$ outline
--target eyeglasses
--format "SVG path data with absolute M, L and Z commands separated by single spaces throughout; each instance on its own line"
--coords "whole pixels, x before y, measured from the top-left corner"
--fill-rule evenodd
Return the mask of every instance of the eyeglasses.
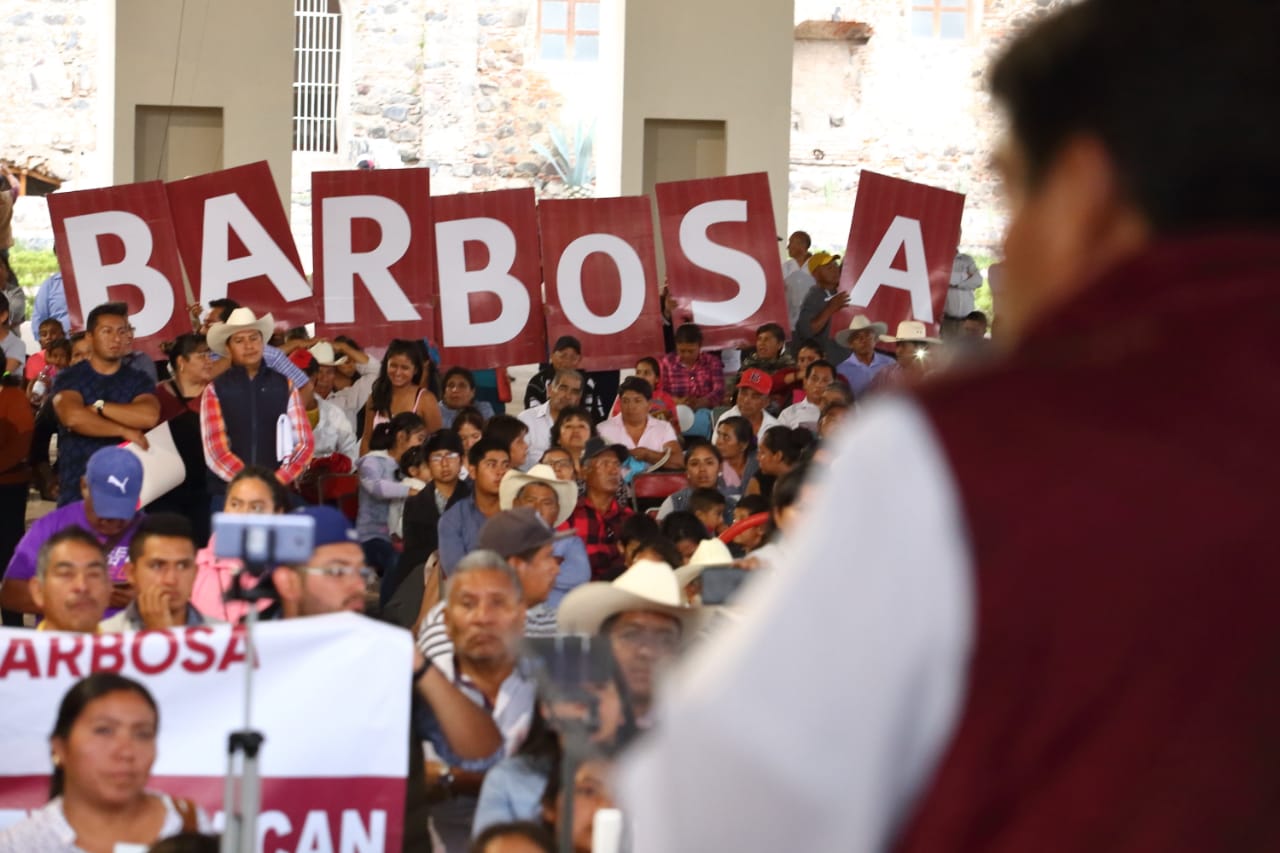
M 434 463 L 442 463 L 450 461 L 456 461 L 460 458 L 460 454 L 456 452 L 439 452 L 431 454 L 428 458 L 428 461 Z
M 319 575 L 332 579 L 348 579 L 359 576 L 362 581 L 366 583 L 373 577 L 374 571 L 366 566 L 355 567 L 349 566 L 330 566 L 328 567 L 305 567 L 300 570 L 305 573 Z
M 679 632 L 667 630 L 650 630 L 639 628 L 626 628 L 614 634 L 614 639 L 621 644 L 633 649 L 645 646 L 652 648 L 658 651 L 673 652 L 679 647 L 680 639 Z

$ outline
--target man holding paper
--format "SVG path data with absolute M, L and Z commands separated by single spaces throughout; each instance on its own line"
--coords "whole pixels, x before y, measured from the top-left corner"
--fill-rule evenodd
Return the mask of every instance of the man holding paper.
M 224 322 L 213 323 L 207 336 L 211 351 L 230 358 L 232 365 L 204 390 L 201 401 L 201 432 L 215 512 L 221 506 L 227 483 L 248 464 L 261 465 L 274 470 L 280 483 L 289 484 L 304 471 L 313 456 L 314 438 L 299 392 L 289 380 L 263 363 L 264 345 L 275 324 L 270 313 L 258 319 L 251 309 L 242 307 L 233 311 Z

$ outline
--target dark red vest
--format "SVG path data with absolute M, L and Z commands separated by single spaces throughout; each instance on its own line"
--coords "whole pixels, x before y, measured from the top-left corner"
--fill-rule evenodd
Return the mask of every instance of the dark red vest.
M 1167 241 L 1113 272 L 1032 333 L 1009 361 L 923 389 L 919 394 L 952 465 L 967 516 L 975 572 L 976 634 L 965 702 L 953 740 L 898 841 L 897 851 L 1200 853 L 1280 849 L 1280 232 Z

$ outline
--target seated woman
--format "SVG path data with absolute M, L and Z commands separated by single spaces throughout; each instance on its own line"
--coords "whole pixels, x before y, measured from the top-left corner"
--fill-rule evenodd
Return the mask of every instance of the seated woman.
M 113 672 L 97 672 L 76 683 L 63 698 L 50 740 L 53 768 L 49 802 L 23 820 L 0 831 L 0 851 L 18 853 L 130 853 L 144 850 L 158 840 L 184 832 L 209 831 L 209 820 L 193 803 L 146 790 L 156 755 L 158 706 L 143 685 Z
M 748 484 L 744 494 L 748 495 L 759 494 L 768 501 L 771 495 L 773 486 L 777 479 L 799 465 L 803 454 L 813 442 L 815 436 L 807 429 L 802 427 L 793 429 L 781 425 L 766 432 L 761 443 L 757 456 L 759 469 Z
M 677 434 L 670 423 L 654 417 L 650 414 L 650 402 L 653 396 L 652 385 L 638 377 L 629 377 L 621 383 L 619 393 L 620 413 L 598 425 L 598 434 L 612 443 L 621 444 L 629 450 L 632 457 L 649 466 L 651 471 L 656 467 L 670 470 L 683 468 L 684 456 Z
M 220 559 L 215 556 L 215 540 L 211 535 L 208 545 L 197 552 L 197 573 L 189 602 L 207 618 L 236 623 L 247 613 L 248 605 L 242 601 L 226 601 L 225 596 L 231 589 L 242 563 L 236 559 Z M 229 482 L 223 512 L 230 514 L 255 514 L 260 515 L 281 514 L 289 510 L 290 504 L 289 494 L 270 469 L 258 466 L 247 466 Z M 247 574 L 240 579 L 244 588 L 253 588 L 259 581 Z M 266 608 L 269 602 L 263 601 L 258 603 L 260 611 Z
M 581 483 L 583 474 L 581 462 L 587 441 L 596 435 L 596 428 L 587 409 L 576 405 L 562 409 L 550 431 L 552 446 L 561 448 L 569 454 L 574 467 L 574 478 Z
M 371 443 L 371 451 L 360 459 L 357 468 L 360 483 L 359 504 L 356 526 L 366 561 L 382 579 L 383 601 L 393 592 L 399 577 L 394 570 L 396 558 L 389 525 L 391 505 L 418 493 L 416 489 L 402 482 L 398 476 L 400 460 L 408 449 L 423 444 L 427 431 L 422 419 L 412 412 L 401 412 L 388 422 L 375 427 Z
M 713 444 L 704 439 L 690 438 L 685 454 L 685 474 L 689 485 L 667 497 L 659 508 L 657 518 L 661 520 L 674 511 L 689 509 L 689 500 L 694 490 L 700 488 L 720 488 L 723 484 L 721 478 L 722 459 L 720 453 Z
M 486 420 L 495 416 L 491 403 L 476 398 L 476 383 L 474 374 L 469 369 L 454 366 L 444 372 L 442 399 L 440 403 L 440 410 L 444 427 L 450 427 L 459 411 L 465 408 L 472 408 L 479 412 Z
M 739 415 L 721 419 L 715 430 L 715 445 L 722 459 L 720 487 L 732 504 L 742 495 L 758 470 L 754 431 L 749 421 Z

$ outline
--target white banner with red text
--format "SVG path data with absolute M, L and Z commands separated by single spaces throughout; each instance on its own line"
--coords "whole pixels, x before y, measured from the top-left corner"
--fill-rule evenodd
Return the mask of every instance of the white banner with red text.
M 253 676 L 252 728 L 266 736 L 260 757 L 262 807 L 258 827 L 259 849 L 275 853 L 322 850 L 380 853 L 400 850 L 408 757 L 412 645 L 409 633 L 356 615 L 346 614 L 264 623 L 253 632 L 259 662 Z M 244 728 L 244 694 L 247 645 L 244 628 L 219 625 L 123 634 L 84 635 L 3 628 L 0 637 L 0 825 L 10 824 L 47 801 L 51 767 L 48 739 L 64 695 L 81 678 L 95 671 L 112 670 L 144 684 L 159 705 L 159 736 L 149 789 L 194 799 L 220 827 L 229 733 Z

